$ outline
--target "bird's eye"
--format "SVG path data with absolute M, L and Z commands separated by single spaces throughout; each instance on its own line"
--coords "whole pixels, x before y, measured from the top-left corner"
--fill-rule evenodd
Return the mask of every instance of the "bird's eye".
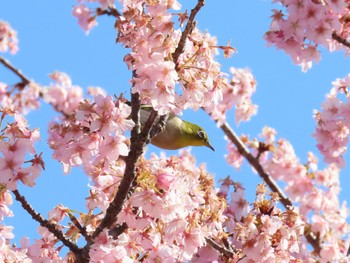
M 203 139 L 204 138 L 205 138 L 204 132 L 201 130 L 199 131 L 197 132 L 199 133 L 197 133 L 199 137 Z

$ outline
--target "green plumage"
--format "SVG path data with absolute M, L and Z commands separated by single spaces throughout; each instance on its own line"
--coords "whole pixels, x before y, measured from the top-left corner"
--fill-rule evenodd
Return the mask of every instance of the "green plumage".
M 189 146 L 204 146 L 208 147 L 214 151 L 214 148 L 210 144 L 208 137 L 205 131 L 199 126 L 193 123 L 183 120 L 175 115 L 171 113 L 168 118 L 165 126 L 164 130 L 158 134 L 152 139 L 151 143 L 159 148 L 173 150 Z M 141 109 L 140 120 L 141 118 L 141 125 L 144 125 L 148 118 L 150 114 L 151 106 L 142 106 Z

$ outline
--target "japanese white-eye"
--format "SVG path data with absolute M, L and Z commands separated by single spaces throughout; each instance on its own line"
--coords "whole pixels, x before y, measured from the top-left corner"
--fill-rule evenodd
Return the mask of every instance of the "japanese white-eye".
M 197 125 L 193 123 L 183 120 L 174 114 L 170 113 L 166 122 L 165 127 L 163 131 L 159 133 L 152 139 L 151 144 L 163 149 L 173 150 L 181 148 L 188 146 L 205 146 L 209 148 L 214 151 L 215 150 L 209 141 L 208 136 L 204 129 Z M 151 108 L 150 106 L 141 106 L 140 115 L 140 119 L 141 125 L 145 124 L 150 114 Z

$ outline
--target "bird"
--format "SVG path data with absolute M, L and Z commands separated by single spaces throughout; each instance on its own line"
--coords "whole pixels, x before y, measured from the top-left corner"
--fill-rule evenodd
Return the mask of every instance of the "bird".
M 151 141 L 151 143 L 159 148 L 169 150 L 174 150 L 182 148 L 189 146 L 205 146 L 209 148 L 213 151 L 215 151 L 214 147 L 210 143 L 208 136 L 205 130 L 201 127 L 191 122 L 184 120 L 177 116 L 173 113 L 169 113 L 164 129 L 164 130 L 157 134 Z M 147 105 L 141 105 L 140 114 L 140 120 L 141 126 L 145 124 L 149 117 L 152 107 Z

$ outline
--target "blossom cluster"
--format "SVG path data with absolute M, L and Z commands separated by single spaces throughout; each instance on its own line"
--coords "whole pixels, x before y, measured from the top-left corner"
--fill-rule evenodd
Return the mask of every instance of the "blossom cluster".
M 224 79 L 221 85 L 223 86 L 223 93 L 222 100 L 217 103 L 219 104 L 212 104 L 206 107 L 206 111 L 210 113 L 211 117 L 216 121 L 218 126 L 222 125 L 226 120 L 226 113 L 235 106 L 235 115 L 236 123 L 238 124 L 243 121 L 249 121 L 252 116 L 256 114 L 257 110 L 257 105 L 252 104 L 251 98 L 253 94 L 256 90 L 256 82 L 252 74 L 249 69 L 245 69 L 235 68 L 231 67 L 230 72 L 232 73 L 232 77 L 230 80 Z
M 274 180 L 283 182 L 285 185 L 284 189 L 291 201 L 298 205 L 298 211 L 294 210 L 292 211 L 297 212 L 305 227 L 308 225 L 310 230 L 319 237 L 321 246 L 320 259 L 323 262 L 327 262 L 333 259 L 339 261 L 347 259 L 348 242 L 346 237 L 350 229 L 347 220 L 348 213 L 345 202 L 341 204 L 338 197 L 340 192 L 339 173 L 339 169 L 335 163 L 331 164 L 323 170 L 318 170 L 318 162 L 316 156 L 310 152 L 308 154 L 308 160 L 306 164 L 302 163 L 296 155 L 292 146 L 287 140 L 283 139 L 275 140 L 276 131 L 269 127 L 265 127 L 261 135 L 262 140 L 259 144 L 257 139 L 250 140 L 245 136 L 244 140 L 248 147 L 253 148 L 253 152 L 259 153 L 259 162 L 263 167 L 265 172 L 269 174 Z M 242 158 L 237 152 L 236 148 L 232 145 L 228 149 L 230 152 L 228 162 L 236 168 Z M 238 199 L 234 196 L 233 200 Z M 263 152 L 261 146 L 263 144 Z
M 0 132 L 0 221 L 14 214 L 10 209 L 12 198 L 10 191 L 16 194 L 19 181 L 31 188 L 44 167 L 41 154 L 37 154 L 33 145 L 39 138 L 38 129 L 30 129 L 21 113 L 37 107 L 40 97 L 62 115 L 50 123 L 48 143 L 53 151 L 53 158 L 62 163 L 64 172 L 68 173 L 73 166 L 80 166 L 91 180 L 86 200 L 86 212 L 75 212 L 60 204 L 48 213 L 48 221 L 73 244 L 84 238 L 89 244 L 89 262 L 314 262 L 349 261 L 347 235 L 349 231 L 346 204 L 339 201 L 339 168 L 344 162 L 342 157 L 346 149 L 350 123 L 348 106 L 337 97 L 343 92 L 347 97 L 350 75 L 336 82 L 321 111 L 315 114 L 318 125 L 315 136 L 329 166 L 319 171 L 317 157 L 309 152 L 307 163 L 302 163 L 296 155 L 291 144 L 285 139 L 276 139 L 276 130 L 264 127 L 259 140 L 242 135 L 241 140 L 251 151 L 255 160 L 272 179 L 283 183 L 285 192 L 296 207 L 278 208 L 279 197 L 277 193 L 269 192 L 264 184 L 257 185 L 255 201 L 249 204 L 242 185 L 231 180 L 229 176 L 216 189 L 213 177 L 203 164 L 199 165 L 189 151 L 181 150 L 177 156 L 142 155 L 135 164 L 135 180 L 131 183 L 127 198 L 110 229 L 104 229 L 96 238 L 92 237 L 115 197 L 126 170 L 130 143 L 128 136 L 135 123 L 130 119 L 131 109 L 123 97 L 111 97 L 99 88 L 90 89 L 91 99 L 84 99 L 82 87 L 74 85 L 67 73 L 55 72 L 49 76 L 54 82 L 44 88 L 32 82 L 14 85 L 16 92 L 8 85 L 0 82 L 1 124 L 13 118 Z M 143 0 L 121 0 L 122 11 L 116 11 L 113 0 L 80 0 L 73 12 L 82 28 L 88 33 L 97 23 L 95 18 L 104 12 L 116 16 L 117 41 L 130 50 L 123 60 L 133 72 L 131 83 L 133 93 L 139 93 L 142 102 L 152 105 L 159 114 L 178 113 L 187 108 L 198 109 L 202 107 L 221 125 L 225 123 L 227 112 L 234 107 L 237 123 L 249 120 L 258 110 L 250 99 L 256 88 L 256 81 L 248 69 L 231 68 L 232 78 L 222 72 L 216 57 L 220 49 L 224 50 L 224 56 L 233 51 L 231 47 L 218 46 L 216 38 L 199 30 L 193 23 L 191 30 L 179 29 L 188 18 L 186 12 L 173 14 L 182 7 L 176 0 L 149 1 Z M 331 50 L 340 48 L 332 38 L 334 32 L 346 39 L 348 5 L 345 1 L 299 0 L 282 0 L 287 18 L 283 11 L 274 10 L 272 27 L 265 37 L 270 43 L 284 50 L 305 70 L 311 67 L 311 61 L 319 59 L 318 45 L 325 45 Z M 12 227 L 0 224 L 0 262 L 71 262 L 76 259 L 72 250 L 62 259 L 60 241 L 48 228 L 39 227 L 38 232 L 41 237 L 30 244 L 27 238 L 22 239 L 20 246 L 12 246 Z M 14 54 L 18 48 L 16 34 L 7 23 L 0 21 L 0 52 L 10 51 Z M 243 157 L 234 144 L 229 140 L 226 161 L 237 169 L 243 164 Z M 315 237 L 319 250 L 312 253 L 304 237 Z M 175 16 L 179 17 L 179 28 L 176 27 Z M 89 7 L 92 3 L 99 7 L 94 10 Z M 186 41 L 181 41 L 182 34 L 187 34 Z
M 326 95 L 326 99 L 321 106 L 321 111 L 315 111 L 314 118 L 317 123 L 315 132 L 313 136 L 317 139 L 317 146 L 319 150 L 324 157 L 324 161 L 328 163 L 336 162 L 338 166 L 342 167 L 346 164 L 343 157 L 347 149 L 348 139 L 350 131 L 350 103 L 348 97 L 348 88 L 350 85 L 350 74 L 341 79 L 337 79 L 333 82 L 333 86 L 329 94 Z
M 168 7 L 166 1 L 155 3 L 148 2 L 147 7 L 147 11 L 141 6 L 147 1 L 141 1 L 131 2 L 124 2 L 123 15 L 117 21 L 115 26 L 118 32 L 117 42 L 121 43 L 124 46 L 130 48 L 131 52 L 125 56 L 124 60 L 130 69 L 134 70 L 135 74 L 132 80 L 133 85 L 132 92 L 139 92 L 144 103 L 151 104 L 161 115 L 171 111 L 176 112 L 181 105 L 177 105 L 178 97 L 175 92 L 175 85 L 178 80 L 178 75 L 175 69 L 176 63 L 172 59 L 172 53 L 175 51 L 181 32 L 180 30 L 175 30 L 172 21 L 173 17 L 169 12 L 168 8 L 177 10 L 181 7 L 174 1 L 172 5 Z
M 29 250 L 25 247 L 18 248 L 13 246 L 9 245 L 10 241 L 14 238 L 14 234 L 12 233 L 13 227 L 4 225 L 0 225 L 0 261 L 3 262 L 16 262 L 31 263 L 33 262 L 27 254 Z
M 114 100 L 113 97 L 97 94 L 91 102 L 87 100 L 81 100 L 81 89 L 75 86 L 71 86 L 70 78 L 69 81 L 63 85 L 54 85 L 45 92 L 44 98 L 54 106 L 58 111 L 62 112 L 64 117 L 60 123 L 56 122 L 51 123 L 49 129 L 49 145 L 54 151 L 53 158 L 61 162 L 66 173 L 69 172 L 71 166 L 81 165 L 84 164 L 84 168 L 88 171 L 92 167 L 104 166 L 108 167 L 111 162 L 118 160 L 119 156 L 126 156 L 129 150 L 128 145 L 128 140 L 125 135 L 125 131 L 130 131 L 134 125 L 133 121 L 129 119 L 131 108 L 121 99 Z M 67 77 L 63 73 L 62 77 Z
M 10 53 L 15 54 L 17 53 L 18 49 L 19 49 L 18 44 L 17 32 L 13 29 L 11 27 L 7 22 L 0 20 L 0 52 L 5 52 L 10 51 Z
M 26 121 L 22 115 L 7 109 L 2 109 L 0 123 L 8 122 L 5 127 L 1 127 L 0 140 L 0 221 L 2 222 L 4 218 L 13 216 L 13 212 L 9 209 L 13 202 L 10 190 L 14 191 L 18 188 L 18 183 L 21 182 L 25 185 L 31 187 L 35 186 L 35 181 L 41 173 L 44 168 L 44 163 L 41 154 L 37 155 L 33 144 L 40 139 L 40 135 L 38 129 L 29 129 Z M 18 248 L 11 246 L 10 243 L 14 236 L 12 232 L 13 227 L 0 224 L 0 262 L 32 262 L 27 254 L 28 250 L 25 246 Z M 11 118 L 14 121 L 10 122 Z
M 90 30 L 96 26 L 97 26 L 97 23 L 96 18 L 98 14 L 92 10 L 89 6 L 87 6 L 85 2 L 90 3 L 94 3 L 103 11 L 104 11 L 111 7 L 113 8 L 115 7 L 114 2 L 116 1 L 112 0 L 78 0 L 79 4 L 80 5 L 74 6 L 73 5 L 73 10 L 72 14 L 78 19 L 78 23 L 83 30 L 88 34 Z
M 193 258 L 200 248 L 206 246 L 206 238 L 215 237 L 222 231 L 222 223 L 225 218 L 222 214 L 225 208 L 225 200 L 219 197 L 212 178 L 203 167 L 197 167 L 193 156 L 187 151 L 182 151 L 179 156 L 166 157 L 165 155 L 157 156 L 153 154 L 148 160 L 143 158 L 138 162 L 137 185 L 129 199 L 125 204 L 122 211 L 119 215 L 116 223 L 126 223 L 128 228 L 124 233 L 113 239 L 106 231 L 100 234 L 90 252 L 92 262 L 97 262 L 101 259 L 107 259 L 113 261 L 129 258 L 128 263 L 131 259 L 146 262 L 184 262 Z M 111 182 L 105 181 L 105 185 L 99 185 L 99 188 L 107 189 Z
M 118 17 L 115 25 L 118 32 L 117 42 L 130 49 L 130 53 L 123 59 L 135 73 L 132 80 L 133 92 L 139 92 L 143 103 L 149 104 L 162 115 L 170 111 L 180 113 L 183 109 L 190 108 L 196 110 L 202 107 L 221 125 L 226 119 L 226 112 L 235 106 L 236 122 L 246 121 L 257 112 L 257 106 L 252 104 L 250 99 L 256 88 L 256 81 L 248 69 L 241 69 L 231 68 L 232 77 L 229 81 L 221 71 L 220 65 L 215 59 L 219 49 L 223 50 L 226 58 L 236 50 L 229 46 L 218 46 L 216 38 L 207 33 L 203 33 L 196 26 L 190 33 L 181 53 L 177 59 L 176 54 L 182 32 L 175 28 L 174 15 L 170 13 L 170 9 L 178 11 L 182 6 L 176 1 L 163 1 L 157 2 L 141 1 L 124 2 L 122 12 Z M 80 18 L 79 23 L 83 20 L 89 22 L 84 23 L 83 29 L 88 28 L 92 20 L 90 15 L 94 12 L 86 6 L 78 6 L 79 10 L 85 10 Z M 187 17 L 186 13 L 180 13 L 179 18 L 180 26 Z M 101 8 L 113 7 L 112 3 Z
M 40 106 L 39 102 L 41 89 L 40 85 L 28 80 L 23 80 L 22 78 L 22 82 L 19 82 L 13 85 L 9 85 L 0 81 L 0 107 L 7 110 L 16 111 L 19 113 L 24 114 L 28 113 L 31 109 L 36 109 Z M 10 51 L 14 55 L 18 50 L 18 43 L 17 34 L 15 30 L 6 22 L 0 20 L 0 52 L 6 52 Z
M 276 46 L 276 48 L 281 49 L 285 52 L 292 58 L 293 62 L 301 66 L 304 72 L 312 67 L 312 61 L 318 62 L 321 56 L 319 48 L 323 46 L 327 48 L 331 51 L 342 49 L 345 47 L 333 38 L 334 33 L 346 40 L 349 38 L 349 25 L 348 18 L 349 12 L 348 1 L 344 0 L 331 1 L 323 0 L 275 0 L 273 2 L 282 4 L 283 8 L 280 10 L 273 9 L 272 20 L 269 31 L 265 34 L 265 38 L 268 44 Z
M 26 114 L 32 110 L 39 108 L 40 104 L 39 102 L 40 98 L 40 94 L 43 88 L 37 84 L 33 82 L 29 82 L 27 85 L 23 86 L 22 83 L 17 84 L 13 85 L 8 85 L 0 81 L 0 104 L 2 108 L 10 110 L 15 111 L 22 114 Z
M 44 168 L 44 164 L 42 160 L 41 155 L 37 155 L 33 144 L 40 139 L 40 134 L 38 129 L 29 129 L 26 121 L 23 116 L 11 111 L 0 111 L 2 113 L 1 122 L 7 117 L 13 117 L 14 121 L 12 123 L 8 123 L 2 130 L 0 136 L 0 185 L 5 187 L 11 190 L 15 190 L 19 181 L 28 186 L 33 187 L 35 184 L 35 179 L 40 175 L 43 168 Z M 34 156 L 31 160 L 28 155 Z
M 69 115 L 74 113 L 78 107 L 80 102 L 82 101 L 83 92 L 81 87 L 73 85 L 71 80 L 69 76 L 63 72 L 59 72 L 56 71 L 48 76 L 54 81 L 50 86 L 44 88 L 42 92 L 43 92 L 43 97 L 45 101 L 49 103 L 54 107 L 56 111 L 60 112 L 65 115 Z
M 305 246 L 303 238 L 305 227 L 305 223 L 302 216 L 295 207 L 288 209 L 284 212 L 277 207 L 278 199 L 274 194 L 269 194 L 264 184 L 258 185 L 256 189 L 256 200 L 250 205 L 244 195 L 244 189 L 241 184 L 231 181 L 229 177 L 222 181 L 221 189 L 220 193 L 229 201 L 228 206 L 224 214 L 228 217 L 224 224 L 229 237 L 229 241 L 236 250 L 236 256 L 235 260 L 239 260 L 243 262 L 307 262 L 311 261 L 312 256 Z M 234 187 L 234 191 L 229 192 L 230 185 Z
M 194 261 L 207 258 L 208 253 L 221 262 L 224 260 L 217 251 L 213 251 L 207 243 L 207 239 L 220 239 L 225 233 L 223 224 L 228 218 L 223 214 L 227 206 L 225 200 L 214 186 L 214 181 L 212 177 L 206 170 L 204 165 L 196 166 L 196 161 L 189 151 L 181 151 L 179 156 L 152 155 L 149 159 L 141 158 L 138 162 L 135 188 L 129 199 L 125 204 L 115 223 L 116 228 L 125 222 L 128 228 L 116 236 L 106 228 L 96 239 L 90 250 L 90 262 L 177 262 Z M 87 234 L 92 234 L 98 225 L 103 216 L 100 211 L 114 196 L 119 183 L 120 176 L 107 170 L 98 174 L 97 167 L 93 183 L 90 187 L 90 195 L 87 200 L 88 213 L 80 212 L 77 221 L 86 228 Z M 64 262 L 71 256 L 69 252 L 63 260 L 55 251 L 57 239 L 48 232 L 45 228 L 39 227 L 39 234 L 43 237 L 36 240 L 33 245 L 21 247 L 29 249 L 27 255 L 35 262 L 47 257 L 56 262 Z M 57 225 L 61 229 L 65 228 L 59 225 L 73 212 L 59 204 L 49 214 L 49 220 Z M 75 224 L 68 224 L 65 234 L 73 240 L 77 240 L 82 234 Z M 36 250 L 35 255 L 29 252 Z M 118 169 L 118 164 L 113 167 Z

